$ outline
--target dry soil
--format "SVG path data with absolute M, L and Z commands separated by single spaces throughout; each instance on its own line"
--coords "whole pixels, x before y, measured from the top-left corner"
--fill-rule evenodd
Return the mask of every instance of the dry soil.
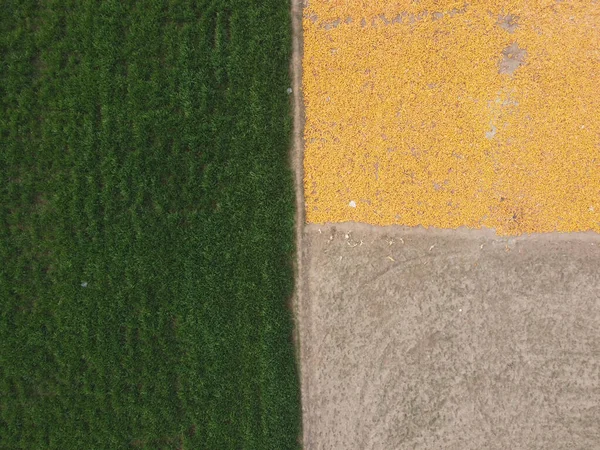
M 298 310 L 302 351 L 302 371 L 304 446 L 309 449 L 600 449 L 600 237 L 586 234 L 500 238 L 491 233 L 459 230 L 445 231 L 347 224 L 306 226 L 304 237 L 304 299 Z
M 295 108 L 294 165 L 296 170 L 297 202 L 298 281 L 295 299 L 301 375 L 304 449 L 600 449 L 600 236 L 592 233 L 529 235 L 515 238 L 499 237 L 490 231 L 424 229 L 395 226 L 381 227 L 352 223 L 305 225 L 303 180 L 304 118 L 302 87 L 302 1 L 292 0 L 294 21 L 293 96 Z M 516 33 L 515 20 L 504 18 L 506 33 Z

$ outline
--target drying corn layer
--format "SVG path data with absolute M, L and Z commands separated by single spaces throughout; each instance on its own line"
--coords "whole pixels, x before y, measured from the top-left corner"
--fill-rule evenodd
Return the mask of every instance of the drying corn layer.
M 600 230 L 600 1 L 482 1 L 478 2 L 310 0 L 304 11 L 303 85 L 306 109 L 304 174 L 307 222 L 358 221 L 382 225 L 489 228 L 510 235 L 534 232 Z

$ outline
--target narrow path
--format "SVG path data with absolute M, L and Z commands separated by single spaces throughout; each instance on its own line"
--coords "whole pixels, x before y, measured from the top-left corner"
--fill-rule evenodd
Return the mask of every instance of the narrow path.
M 293 35 L 292 43 L 293 47 L 290 69 L 292 80 L 292 101 L 294 118 L 293 123 L 293 138 L 291 156 L 291 163 L 295 178 L 296 205 L 295 226 L 296 248 L 296 279 L 293 303 L 293 307 L 295 318 L 295 340 L 298 366 L 300 378 L 301 390 L 302 418 L 307 415 L 307 408 L 309 404 L 307 400 L 308 390 L 307 374 L 304 368 L 308 366 L 307 348 L 302 341 L 302 336 L 306 337 L 309 333 L 303 328 L 310 323 L 305 314 L 307 305 L 304 294 L 305 287 L 303 243 L 305 220 L 304 177 L 303 164 L 304 142 L 303 136 L 304 128 L 304 103 L 302 91 L 302 57 L 303 53 L 302 22 L 303 0 L 291 0 L 291 12 Z M 302 425 L 302 434 L 299 438 L 304 448 L 308 448 L 309 427 Z

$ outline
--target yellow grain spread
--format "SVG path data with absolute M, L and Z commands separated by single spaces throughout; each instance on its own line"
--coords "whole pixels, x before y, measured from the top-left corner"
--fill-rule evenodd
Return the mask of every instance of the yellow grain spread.
M 307 222 L 359 221 L 375 224 L 455 228 L 461 226 L 494 228 L 500 234 L 560 231 L 600 230 L 600 2 L 567 0 L 473 1 L 310 0 L 304 11 L 303 86 L 306 110 L 304 169 Z

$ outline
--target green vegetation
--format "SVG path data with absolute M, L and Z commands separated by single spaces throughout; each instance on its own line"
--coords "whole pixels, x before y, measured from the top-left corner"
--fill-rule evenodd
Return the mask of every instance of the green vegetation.
M 279 0 L 155 0 L 133 1 L 111 0 L 3 0 L 0 9 L 0 396 L 0 449 L 237 448 L 281 449 L 297 448 L 300 410 L 289 303 L 293 282 L 293 185 L 287 160 L 291 122 L 287 88 L 289 84 L 290 22 L 287 2 Z

